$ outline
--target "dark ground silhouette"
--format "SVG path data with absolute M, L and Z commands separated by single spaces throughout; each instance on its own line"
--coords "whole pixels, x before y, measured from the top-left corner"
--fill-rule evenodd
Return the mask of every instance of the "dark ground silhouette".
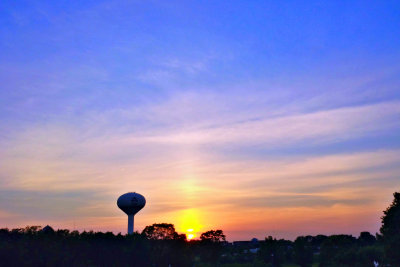
M 367 232 L 361 232 L 358 238 L 348 235 L 334 235 L 300 236 L 294 241 L 282 239 L 278 240 L 270 236 L 261 241 L 256 240 L 230 243 L 225 241 L 225 236 L 222 230 L 211 230 L 202 234 L 199 240 L 187 241 L 185 234 L 178 234 L 172 224 L 163 223 L 147 226 L 141 234 L 137 233 L 130 235 L 116 235 L 111 232 L 83 232 L 64 230 L 54 230 L 49 226 L 42 228 L 38 226 L 29 226 L 17 229 L 0 229 L 0 266 L 158 266 L 256 266 L 300 266 L 304 267 L 311 266 L 331 267 L 336 266 L 367 267 L 379 263 L 379 266 L 400 266 L 400 193 L 394 193 L 394 201 L 384 212 L 380 234 L 373 235 Z

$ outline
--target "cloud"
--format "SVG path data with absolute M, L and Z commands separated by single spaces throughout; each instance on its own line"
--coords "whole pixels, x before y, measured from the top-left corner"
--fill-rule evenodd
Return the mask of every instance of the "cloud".
M 318 207 L 322 208 L 337 205 L 358 206 L 367 205 L 374 201 L 366 197 L 362 198 L 354 199 L 339 198 L 323 196 L 315 195 L 293 194 L 286 194 L 288 195 L 283 195 L 263 197 L 257 197 L 239 198 L 231 202 L 231 205 L 235 207 L 250 208 L 266 208 L 299 207 L 305 207 L 314 208 Z
M 96 207 L 99 209 L 102 203 L 109 201 L 109 197 L 107 193 L 102 192 L 99 190 L 93 191 L 76 188 L 72 190 L 55 191 L 42 189 L 40 190 L 2 190 L 0 193 L 0 209 L 12 213 L 17 213 L 22 218 L 30 218 L 35 217 L 44 220 L 52 219 L 55 217 L 59 220 L 66 219 L 70 217 L 99 215 L 98 211 L 94 213 L 90 212 L 90 207 L 96 204 L 100 206 Z M 107 214 L 107 210 L 103 208 L 101 213 L 103 216 Z
M 335 143 L 362 137 L 375 136 L 391 130 L 400 128 L 398 121 L 400 114 L 400 102 L 387 102 L 370 105 L 340 108 L 309 113 L 295 114 L 276 116 L 258 116 L 251 114 L 244 118 L 240 116 L 234 121 L 235 114 L 231 114 L 225 121 L 221 121 L 221 116 L 209 114 L 209 110 L 205 107 L 205 115 L 202 115 L 200 109 L 195 109 L 200 114 L 193 114 L 191 104 L 184 100 L 179 102 L 181 106 L 176 105 L 172 113 L 167 109 L 157 108 L 144 113 L 149 114 L 156 112 L 152 117 L 165 118 L 164 127 L 156 127 L 150 132 L 135 131 L 118 137 L 117 143 L 128 145 L 156 144 L 165 145 L 202 145 L 206 144 L 217 145 L 232 145 L 236 146 L 262 144 L 271 147 L 280 147 L 307 142 L 307 145 L 316 145 L 326 143 Z M 176 123 L 174 128 L 167 126 L 174 118 Z M 159 124 L 163 124 L 160 120 Z

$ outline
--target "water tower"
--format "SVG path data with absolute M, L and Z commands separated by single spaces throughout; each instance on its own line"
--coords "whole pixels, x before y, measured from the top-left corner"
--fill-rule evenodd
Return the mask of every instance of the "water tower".
M 145 206 L 146 202 L 145 197 L 140 194 L 133 192 L 134 193 L 130 192 L 120 196 L 117 201 L 117 203 L 118 207 L 128 215 L 128 234 L 132 234 L 133 233 L 134 225 L 134 215 L 138 212 Z

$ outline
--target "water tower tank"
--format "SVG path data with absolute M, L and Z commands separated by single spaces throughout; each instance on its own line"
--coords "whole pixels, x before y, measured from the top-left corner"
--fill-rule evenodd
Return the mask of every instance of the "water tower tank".
M 117 203 L 118 207 L 128 215 L 128 234 L 132 234 L 133 233 L 134 219 L 134 215 L 138 212 L 145 206 L 146 202 L 145 198 L 141 194 L 135 193 L 130 192 L 122 195 L 118 198 Z

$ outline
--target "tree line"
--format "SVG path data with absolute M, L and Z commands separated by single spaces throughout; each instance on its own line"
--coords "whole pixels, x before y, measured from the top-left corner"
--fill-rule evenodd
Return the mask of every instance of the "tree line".
M 215 266 L 238 267 L 263 266 L 276 267 L 295 266 L 308 267 L 315 266 L 326 267 L 341 266 L 345 267 L 392 266 L 400 266 L 400 193 L 395 192 L 392 204 L 384 211 L 380 233 L 375 235 L 362 231 L 357 238 L 350 235 L 335 235 L 299 236 L 293 241 L 282 239 L 278 240 L 270 236 L 261 241 L 254 240 L 250 242 L 226 242 L 226 238 L 222 230 L 212 230 L 202 233 L 199 240 L 187 240 L 186 235 L 177 233 L 173 224 L 163 223 L 146 226 L 142 233 L 137 232 L 131 235 L 126 235 L 88 231 L 79 232 L 63 229 L 55 230 L 50 227 L 30 226 L 10 230 L 5 228 L 0 229 L 0 266 L 161 266 L 191 266 L 206 267 Z

